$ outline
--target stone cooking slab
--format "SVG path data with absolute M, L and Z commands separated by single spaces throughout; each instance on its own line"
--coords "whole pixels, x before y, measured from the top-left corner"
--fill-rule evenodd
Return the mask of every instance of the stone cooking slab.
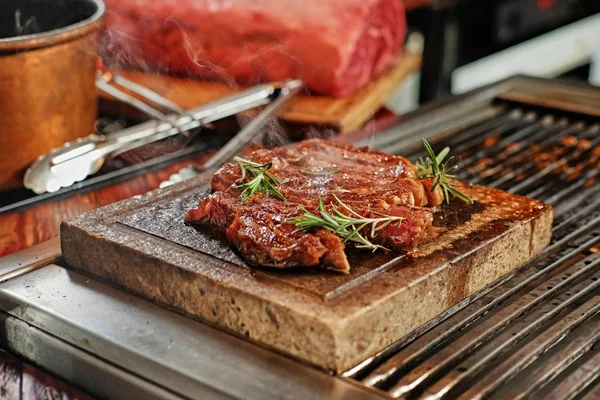
M 351 274 L 345 275 L 324 269 L 284 270 L 257 269 L 248 267 L 217 233 L 183 225 L 183 217 L 208 191 L 208 176 L 200 176 L 191 180 L 101 208 L 64 222 L 61 228 L 61 241 L 63 256 L 70 267 L 88 273 L 173 309 L 317 366 L 338 372 L 346 370 L 393 343 L 470 295 L 524 263 L 543 249 L 550 241 L 553 216 L 551 207 L 534 200 L 479 186 L 467 190 L 477 201 L 471 206 L 453 202 L 437 212 L 431 237 L 423 242 L 416 257 L 394 254 L 350 252 Z

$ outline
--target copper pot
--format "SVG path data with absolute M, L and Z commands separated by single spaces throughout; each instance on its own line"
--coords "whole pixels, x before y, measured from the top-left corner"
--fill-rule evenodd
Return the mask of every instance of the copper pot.
M 5 0 L 0 2 L 0 190 L 22 186 L 23 172 L 38 156 L 77 138 L 92 133 L 97 111 L 97 105 L 95 83 L 97 55 L 96 47 L 98 30 L 103 19 L 105 8 L 100 0 Z

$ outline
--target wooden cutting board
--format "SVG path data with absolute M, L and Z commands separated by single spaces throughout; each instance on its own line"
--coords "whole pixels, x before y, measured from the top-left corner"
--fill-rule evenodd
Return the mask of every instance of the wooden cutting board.
M 188 181 L 101 208 L 64 222 L 61 228 L 62 253 L 68 265 L 198 319 L 320 367 L 338 372 L 346 370 L 401 338 L 462 300 L 525 262 L 538 253 L 549 243 L 553 216 L 551 207 L 537 201 L 474 185 L 469 193 L 476 199 L 475 204 L 451 203 L 436 213 L 432 238 L 422 243 L 418 257 L 413 258 L 393 253 L 350 253 L 352 270 L 349 276 L 325 270 L 282 271 L 248 268 L 219 235 L 184 225 L 183 220 L 186 213 L 208 194 L 208 176 L 201 175 Z
M 419 69 L 421 64 L 421 55 L 417 53 L 406 52 L 394 67 L 364 87 L 353 95 L 345 98 L 336 98 L 311 94 L 304 94 L 296 96 L 280 113 L 281 118 L 292 123 L 321 125 L 343 133 L 356 130 L 368 120 L 380 109 L 399 86 L 405 78 Z M 114 72 L 155 91 L 184 108 L 192 108 L 226 97 L 244 88 L 233 88 L 224 83 L 187 79 L 153 73 L 129 70 L 112 70 Z M 112 99 L 101 91 L 100 96 L 104 99 Z

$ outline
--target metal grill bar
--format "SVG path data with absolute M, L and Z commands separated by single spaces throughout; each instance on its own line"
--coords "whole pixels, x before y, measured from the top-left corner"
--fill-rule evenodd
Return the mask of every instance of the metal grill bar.
M 581 399 L 582 400 L 595 400 L 600 399 L 600 383 L 596 381 L 596 386 L 592 388 L 589 392 L 585 393 Z
M 561 167 L 566 166 L 571 163 L 577 163 L 577 161 L 590 153 L 592 149 L 600 144 L 600 135 L 591 143 L 590 147 L 582 152 L 577 151 L 566 156 L 566 157 L 553 162 L 533 175 L 508 189 L 509 193 L 524 193 L 526 188 L 530 187 L 542 178 L 550 176 L 554 172 L 560 169 Z
M 463 151 L 472 146 L 474 142 L 479 143 L 495 133 L 500 133 L 524 123 L 519 120 L 522 118 L 522 110 L 517 109 L 490 120 L 486 120 L 481 123 L 476 125 L 461 132 L 460 137 L 454 136 L 446 141 L 442 141 L 439 145 L 443 147 L 451 141 L 454 147 L 459 151 Z
M 542 333 L 530 347 L 526 346 L 517 351 L 498 367 L 493 370 L 494 374 L 486 374 L 480 384 L 492 379 L 496 374 L 500 375 L 497 379 L 482 388 L 474 387 L 470 390 L 460 397 L 471 398 L 474 390 L 480 396 L 486 396 L 534 362 L 542 354 L 556 344 L 573 330 L 600 312 L 600 297 L 594 297 L 581 306 L 564 316 L 549 329 Z M 451 373 L 446 375 L 443 380 L 427 389 L 425 395 L 429 394 L 438 397 L 446 397 L 451 394 L 453 389 L 469 380 L 477 378 L 493 361 L 531 335 L 553 318 L 563 312 L 580 298 L 571 297 L 568 301 L 553 309 L 519 331 L 512 333 L 512 337 L 481 357 L 474 363 L 466 362 L 453 369 Z M 585 286 L 586 295 L 596 288 Z M 508 336 L 508 332 L 502 336 Z
M 590 191 L 589 195 L 596 199 L 588 205 L 580 209 L 575 213 L 569 217 L 566 218 L 559 223 L 554 226 L 553 230 L 553 234 L 555 235 L 561 232 L 565 228 L 576 222 L 583 217 L 587 216 L 592 214 L 592 212 L 600 210 L 600 197 L 598 196 L 600 193 L 600 186 L 596 186 L 595 189 Z M 580 204 L 576 204 L 572 206 L 577 206 Z
M 562 190 L 554 194 L 550 197 L 545 199 L 545 202 L 551 205 L 555 205 L 559 203 L 564 198 L 575 193 L 577 191 L 583 188 L 598 177 L 600 173 L 600 170 L 593 170 L 585 174 L 585 176 L 578 180 L 574 183 L 566 187 Z
M 434 144 L 435 151 L 448 145 L 457 156 L 461 179 L 541 199 L 555 206 L 555 224 L 552 244 L 522 267 L 457 306 L 440 322 L 410 341 L 391 346 L 343 375 L 346 379 L 356 380 L 391 397 L 420 398 L 480 398 L 507 399 L 531 397 L 542 398 L 557 395 L 569 398 L 598 392 L 595 386 L 600 384 L 600 371 L 596 345 L 600 342 L 600 188 L 597 183 L 600 173 L 600 125 L 572 114 L 557 115 L 505 107 L 504 113 L 480 122 Z M 423 151 L 412 154 L 412 159 L 424 156 Z M 574 384 L 584 388 L 575 390 Z
M 582 159 L 586 154 L 572 153 L 576 154 L 577 158 L 570 157 L 568 156 L 555 163 L 544 168 L 544 173 L 541 171 L 535 172 L 536 164 L 535 160 L 513 170 L 508 170 L 499 178 L 490 182 L 484 182 L 487 186 L 500 188 L 514 193 L 531 195 L 535 196 L 537 191 L 542 192 L 548 188 L 550 184 L 566 184 L 573 180 L 569 177 L 573 171 L 568 171 L 559 175 L 559 179 L 553 179 L 561 167 L 566 167 L 570 160 L 567 158 Z M 579 166 L 580 168 L 593 167 L 592 163 L 588 162 L 582 162 Z M 535 175 L 519 182 L 520 177 L 527 175 L 531 170 Z M 554 156 L 561 156 L 569 151 L 569 148 L 565 148 L 560 153 L 554 152 Z M 537 181 L 544 181 L 541 186 L 536 186 Z M 525 189 L 529 189 L 528 193 Z
M 592 349 L 596 344 L 600 343 L 600 330 L 597 329 L 600 319 L 596 316 L 593 320 L 585 324 L 575 331 L 574 338 L 561 348 L 555 350 L 553 354 L 551 349 L 550 351 L 551 355 L 546 357 L 540 365 L 527 373 L 527 389 L 515 391 L 516 386 L 509 387 L 502 395 L 503 398 L 518 399 L 527 398 L 544 387 L 552 380 L 567 369 L 573 365 Z M 475 393 L 479 385 L 479 381 L 469 392 Z M 486 393 L 491 392 L 488 389 Z
M 498 156 L 502 157 L 506 157 L 516 152 L 518 147 L 514 145 L 525 138 L 533 136 L 542 132 L 551 134 L 558 129 L 551 126 L 553 119 L 547 115 L 542 120 L 535 123 L 515 132 L 515 133 L 499 140 L 494 144 L 478 151 L 471 155 L 460 160 L 457 164 L 459 169 L 467 166 L 482 165 L 477 163 L 484 159 L 492 160 L 489 157 L 490 154 L 496 154 L 496 159 L 498 163 L 502 158 L 498 159 Z
M 485 132 L 474 138 L 469 135 L 461 135 L 458 139 L 459 144 L 457 146 L 455 140 L 452 140 L 453 148 L 456 153 L 463 153 L 468 152 L 474 148 L 481 146 L 490 138 L 503 137 L 507 135 L 507 134 L 511 136 L 540 122 L 536 122 L 537 116 L 535 113 L 527 113 L 523 116 L 521 116 L 521 112 L 515 111 L 508 116 L 508 122 L 502 125 L 497 126 L 487 132 Z
M 424 362 L 396 383 L 389 392 L 394 398 L 413 392 L 419 392 L 425 384 L 430 383 L 432 379 L 439 378 L 449 368 L 456 365 L 470 354 L 512 323 L 529 312 L 538 305 L 553 298 L 562 290 L 568 288 L 570 284 L 585 276 L 593 269 L 600 264 L 598 261 L 577 271 L 569 270 L 567 279 L 561 279 L 566 275 L 555 278 L 547 282 L 548 287 L 538 287 L 533 291 L 516 300 L 512 307 L 500 310 L 494 316 L 473 329 L 470 334 L 462 336 L 453 342 L 451 346 L 445 348 Z M 512 345 L 517 341 L 550 320 L 576 301 L 582 299 L 594 290 L 600 287 L 600 281 L 592 285 L 578 285 L 580 290 L 566 301 L 534 321 L 530 324 L 525 324 L 514 339 L 506 344 L 496 344 L 502 348 Z M 481 359 L 487 361 L 486 356 Z
M 514 171 L 513 164 L 527 161 L 519 170 L 519 174 L 528 170 L 528 167 L 534 167 L 538 164 L 535 159 L 535 155 L 547 152 L 552 152 L 553 146 L 558 145 L 560 146 L 559 150 L 564 150 L 577 146 L 579 140 L 588 139 L 589 136 L 597 134 L 598 130 L 598 126 L 593 126 L 585 130 L 585 124 L 581 122 L 577 122 L 571 126 L 569 126 L 563 131 L 555 135 L 551 135 L 538 143 L 536 138 L 527 138 L 527 142 L 517 144 L 523 152 L 519 154 L 514 158 L 503 163 L 504 169 L 502 172 L 510 172 Z M 567 135 L 571 135 L 572 133 L 576 133 L 574 140 L 568 140 Z M 568 123 L 568 121 L 563 119 L 560 124 Z
M 496 391 L 499 387 L 514 377 L 538 359 L 542 355 L 568 336 L 574 330 L 591 318 L 597 315 L 600 310 L 600 298 L 596 296 L 555 323 L 551 328 L 544 332 L 533 341 L 516 352 L 489 374 L 483 376 L 469 389 L 460 397 L 466 399 L 478 396 L 485 397 Z M 492 354 L 478 362 L 475 367 L 480 373 L 486 366 L 486 362 L 498 354 Z M 457 385 L 467 376 L 466 372 L 454 379 L 452 384 Z M 447 385 L 443 390 L 450 391 L 451 386 Z
M 403 140 L 398 141 L 398 135 L 393 129 L 387 132 L 383 132 L 366 140 L 361 140 L 356 144 L 363 145 L 367 145 L 376 148 L 385 148 L 388 153 L 396 153 L 401 152 L 405 154 L 407 146 L 412 147 L 419 144 L 420 140 L 417 136 L 421 136 L 424 129 L 438 129 L 442 126 L 449 130 L 458 130 L 467 129 L 483 121 L 487 121 L 504 113 L 504 107 L 499 106 L 495 107 L 484 108 L 477 110 L 472 110 L 468 113 L 465 113 L 460 120 L 449 121 L 445 117 L 437 118 L 434 116 L 423 123 L 409 124 L 409 131 Z
M 569 400 L 574 399 L 579 395 L 586 392 L 591 387 L 597 384 L 597 380 L 600 376 L 600 352 L 596 352 L 596 355 L 578 369 L 580 370 L 566 377 L 560 384 L 547 394 L 545 394 L 543 398 L 552 399 L 560 399 Z
M 457 135 L 439 143 L 439 147 L 451 146 L 453 150 L 454 154 L 467 154 L 471 149 L 476 148 L 484 144 L 484 142 L 490 138 L 503 136 L 512 132 L 516 129 L 522 129 L 534 123 L 536 119 L 536 114 L 530 112 L 525 114 L 520 110 L 517 109 L 493 119 L 487 120 L 468 128 Z M 413 153 L 413 158 L 417 159 L 426 155 L 425 150 L 420 150 Z M 393 152 L 393 149 L 388 151 Z
M 555 142 L 555 138 L 563 138 L 568 135 L 581 131 L 581 126 L 576 125 L 574 126 L 562 127 L 546 130 L 540 130 L 541 133 L 554 135 L 544 140 L 538 146 L 532 147 L 528 146 L 527 143 L 518 145 L 520 151 L 516 151 L 509 156 L 495 160 L 492 166 L 488 165 L 486 170 L 473 177 L 470 182 L 474 184 L 479 184 L 493 176 L 500 175 L 497 179 L 485 184 L 491 187 L 497 187 L 536 166 L 536 161 L 532 159 L 536 153 L 547 151 Z M 507 166 L 518 165 L 520 167 L 507 170 Z M 469 172 L 476 172 L 471 170 Z
M 474 321 L 505 301 L 512 296 L 524 290 L 527 286 L 549 274 L 577 255 L 591 247 L 598 239 L 594 238 L 573 250 L 567 251 L 557 261 L 534 273 L 535 268 L 527 268 L 525 274 L 532 274 L 517 285 L 510 287 L 509 285 L 503 286 L 492 292 L 494 296 L 486 296 L 472 303 L 471 307 L 458 314 L 455 319 L 460 318 L 460 322 L 452 321 L 443 323 L 437 326 L 435 330 L 427 333 L 409 346 L 388 360 L 363 380 L 369 386 L 383 386 L 383 382 L 393 375 L 413 367 L 453 335 L 463 330 Z M 529 266 L 544 255 L 556 253 L 575 238 L 600 225 L 600 218 L 597 218 L 589 223 L 573 232 L 562 240 L 549 247 L 539 256 L 526 265 Z M 559 290 L 554 287 L 554 292 Z M 573 281 L 573 277 L 568 281 Z M 470 311 L 475 308 L 475 312 Z

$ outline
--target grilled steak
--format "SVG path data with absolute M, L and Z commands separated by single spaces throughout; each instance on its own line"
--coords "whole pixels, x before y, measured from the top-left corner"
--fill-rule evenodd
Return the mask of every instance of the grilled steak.
M 239 164 L 227 163 L 214 176 L 211 183 L 214 193 L 203 200 L 198 207 L 187 214 L 186 223 L 209 224 L 225 232 L 228 239 L 250 264 L 280 268 L 324 266 L 347 272 L 350 268 L 344 250 L 345 246 L 339 236 L 326 229 L 300 230 L 288 221 L 304 213 L 301 206 L 306 210 L 318 212 L 319 200 L 323 201 L 326 209 L 332 212 L 338 200 L 364 218 L 375 218 L 381 215 L 402 217 L 401 223 L 387 225 L 372 236 L 372 242 L 393 249 L 413 249 L 424 237 L 434 217 L 430 207 L 440 205 L 444 196 L 439 188 L 431 191 L 432 182 L 417 180 L 414 165 L 404 158 L 350 145 L 337 146 L 315 139 L 276 149 L 255 151 L 247 159 L 260 164 L 272 162 L 269 172 L 279 179 L 278 191 L 285 197 L 285 201 L 257 192 L 243 202 L 239 182 L 243 172 Z M 364 232 L 370 231 L 370 227 L 365 227 Z

